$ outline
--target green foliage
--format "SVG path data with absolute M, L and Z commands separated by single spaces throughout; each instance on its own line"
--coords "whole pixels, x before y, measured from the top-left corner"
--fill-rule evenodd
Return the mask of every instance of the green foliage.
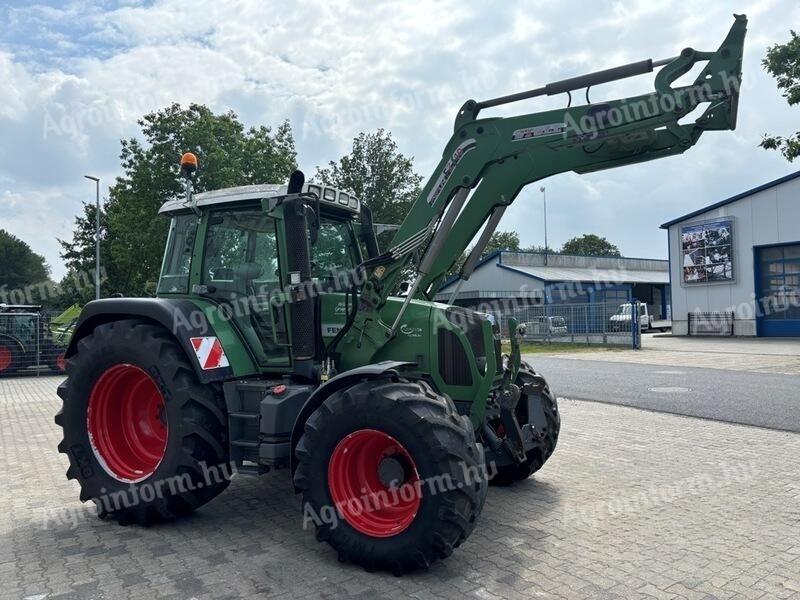
M 499 250 L 512 251 L 520 251 L 520 243 L 519 234 L 516 232 L 504 232 L 496 231 L 490 238 L 486 246 L 481 255 L 482 258 Z
M 0 229 L 0 303 L 15 304 L 40 303 L 43 295 L 41 289 L 46 288 L 49 281 L 49 268 L 45 261 L 44 257 L 34 252 L 28 244 L 7 231 Z
M 560 252 L 564 254 L 595 256 L 604 256 L 619 257 L 621 254 L 617 246 L 609 242 L 606 238 L 591 234 L 584 234 L 584 235 L 572 238 L 563 245 Z
M 193 186 L 196 192 L 240 185 L 284 182 L 296 167 L 296 153 L 290 125 L 286 121 L 273 132 L 267 127 L 245 129 L 235 113 L 215 114 L 205 106 L 194 103 L 185 108 L 175 103 L 161 110 L 146 115 L 138 121 L 143 139 L 130 138 L 121 142 L 121 164 L 123 173 L 109 189 L 109 197 L 102 209 L 101 222 L 104 234 L 101 240 L 101 260 L 106 276 L 103 286 L 104 295 L 118 292 L 130 297 L 153 294 L 159 272 L 168 225 L 168 220 L 158 216 L 158 209 L 166 201 L 183 196 L 183 183 L 179 175 L 179 158 L 183 152 L 192 151 L 198 156 L 199 169 Z M 94 267 L 94 204 L 84 204 L 83 214 L 77 217 L 72 241 L 59 240 L 62 246 L 62 257 L 72 273 L 91 272 Z
M 545 254 L 543 253 L 552 254 L 558 254 L 560 251 L 552 248 L 534 244 L 521 250 L 522 252 L 531 253 L 538 253 Z
M 800 37 L 792 30 L 790 40 L 784 44 L 776 44 L 768 48 L 766 56 L 761 63 L 765 69 L 776 79 L 778 87 L 790 106 L 800 103 Z M 786 137 L 782 136 L 765 135 L 760 144 L 764 149 L 778 149 L 791 162 L 800 155 L 800 130 Z
M 421 190 L 422 177 L 413 171 L 413 158 L 408 158 L 398 151 L 397 145 L 390 133 L 380 128 L 375 133 L 360 133 L 353 141 L 351 152 L 336 162 L 332 161 L 324 168 L 317 167 L 314 179 L 322 184 L 340 188 L 350 192 L 367 204 L 372 210 L 374 223 L 401 224 Z M 382 248 L 390 241 L 395 232 L 386 232 L 379 237 Z

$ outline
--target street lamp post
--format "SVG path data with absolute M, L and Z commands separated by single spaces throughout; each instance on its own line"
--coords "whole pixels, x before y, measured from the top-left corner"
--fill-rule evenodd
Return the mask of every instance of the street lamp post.
M 96 186 L 96 222 L 95 245 L 95 256 L 96 260 L 95 273 L 95 286 L 96 290 L 95 297 L 96 301 L 100 299 L 100 202 L 99 185 L 100 179 L 97 177 L 86 175 L 84 177 L 95 182 Z
M 545 243 L 544 260 L 545 264 L 547 266 L 549 245 L 548 244 L 547 219 L 546 187 L 543 186 L 539 188 L 543 195 L 544 217 L 544 235 Z

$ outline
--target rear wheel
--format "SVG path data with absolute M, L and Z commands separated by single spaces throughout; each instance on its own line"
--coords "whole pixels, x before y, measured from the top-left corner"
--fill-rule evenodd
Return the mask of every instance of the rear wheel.
M 67 378 L 58 390 L 64 406 L 55 419 L 65 435 L 58 449 L 69 457 L 68 478 L 77 480 L 81 487 L 80 500 L 93 500 L 101 518 L 110 517 L 124 524 L 132 522 L 146 524 L 187 514 L 221 493 L 229 483 L 232 469 L 227 462 L 226 413 L 220 392 L 209 385 L 201 385 L 178 343 L 162 328 L 136 320 L 124 320 L 101 325 L 78 342 L 77 352 L 66 361 Z
M 538 421 L 534 416 L 528 414 L 528 396 L 523 392 L 517 405 L 516 416 L 521 427 L 532 421 L 537 424 L 537 429 L 542 434 L 537 446 L 526 453 L 526 459 L 521 463 L 514 463 L 496 467 L 496 471 L 491 481 L 492 485 L 507 486 L 527 478 L 539 470 L 554 452 L 560 431 L 560 417 L 556 398 L 543 378 L 535 372 L 529 364 L 523 362 L 518 373 L 516 384 L 522 389 L 526 384 L 530 384 L 527 389 L 536 396 L 536 403 L 540 406 L 543 413 Z M 503 437 L 502 430 L 498 436 Z
M 426 383 L 381 379 L 362 382 L 332 394 L 307 421 L 303 436 L 297 446 L 298 465 L 294 478 L 295 485 L 303 494 L 304 525 L 314 524 L 318 540 L 326 541 L 338 551 L 340 560 L 356 562 L 369 570 L 386 569 L 398 574 L 428 565 L 438 559 L 446 557 L 470 535 L 485 501 L 487 483 L 482 446 L 476 442 L 471 424 L 467 418 L 459 415 L 450 399 L 436 394 Z
M 8 375 L 15 372 L 22 367 L 22 355 L 18 347 L 6 340 L 0 340 L 0 376 Z

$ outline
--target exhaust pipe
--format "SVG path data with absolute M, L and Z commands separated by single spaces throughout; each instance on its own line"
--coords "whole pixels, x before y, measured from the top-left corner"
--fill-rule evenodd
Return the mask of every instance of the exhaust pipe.
M 288 276 L 292 298 L 290 306 L 290 317 L 292 336 L 292 343 L 293 375 L 311 381 L 315 380 L 316 337 L 315 333 L 314 300 L 311 294 L 311 284 L 309 235 L 305 200 L 296 196 L 284 202 L 284 217 L 287 240 L 287 259 L 289 270 Z M 305 176 L 299 170 L 292 173 L 288 188 L 288 194 L 301 194 Z

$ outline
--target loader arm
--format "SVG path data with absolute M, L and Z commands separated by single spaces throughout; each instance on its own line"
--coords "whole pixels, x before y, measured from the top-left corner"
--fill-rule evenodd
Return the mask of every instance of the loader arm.
M 481 242 L 487 241 L 505 207 L 512 203 L 524 186 L 555 174 L 570 171 L 584 173 L 657 159 L 682 153 L 694 145 L 705 131 L 735 129 L 744 38 L 748 19 L 743 15 L 735 15 L 735 22 L 717 52 L 702 52 L 687 48 L 674 58 L 657 61 L 647 60 L 546 85 L 541 88 L 483 102 L 467 101 L 456 116 L 454 131 L 441 160 L 397 232 L 387 252 L 364 262 L 369 278 L 362 291 L 357 314 L 343 341 L 378 351 L 393 336 L 403 316 L 403 309 L 393 323 L 383 323 L 378 313 L 403 276 L 414 254 L 421 251 L 421 261 L 406 299 L 406 306 L 411 298 L 432 299 L 443 278 L 486 223 Z M 477 118 L 482 109 L 540 96 L 567 93 L 571 105 L 572 91 L 585 88 L 587 100 L 590 86 L 650 72 L 659 67 L 653 92 L 644 95 L 504 118 Z M 673 83 L 699 62 L 707 63 L 692 85 L 673 87 Z M 481 249 L 480 241 L 460 275 L 467 279 Z M 705 110 L 695 121 L 681 123 L 682 119 L 703 103 Z

